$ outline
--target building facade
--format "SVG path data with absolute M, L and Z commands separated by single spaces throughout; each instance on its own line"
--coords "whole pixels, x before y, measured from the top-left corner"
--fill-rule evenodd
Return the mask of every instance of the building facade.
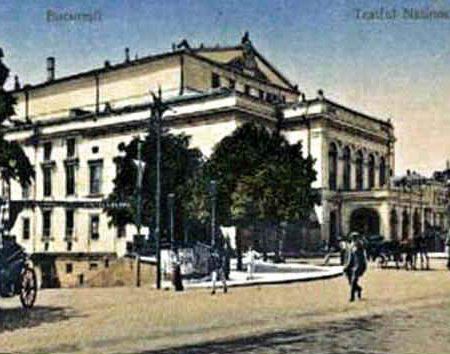
M 21 143 L 36 172 L 35 182 L 24 191 L 15 181 L 11 183 L 8 198 L 21 208 L 11 231 L 28 252 L 43 258 L 43 273 L 49 274 L 49 283 L 62 272 L 74 283 L 81 282 L 100 267 L 106 266 L 110 260 L 125 255 L 127 241 L 131 241 L 136 231 L 134 227 L 118 228 L 111 226 L 103 209 L 105 199 L 113 188 L 119 144 L 129 142 L 137 135 L 145 133 L 149 120 L 151 99 L 148 91 L 161 89 L 163 97 L 173 108 L 164 115 L 164 125 L 174 133 L 183 133 L 191 137 L 191 145 L 200 149 L 205 156 L 210 155 L 216 143 L 231 133 L 241 124 L 252 121 L 274 128 L 276 121 L 276 107 L 283 107 L 284 119 L 283 132 L 290 142 L 302 141 L 305 155 L 310 154 L 316 161 L 317 180 L 313 186 L 322 192 L 322 204 L 315 209 L 321 228 L 321 239 L 333 241 L 353 229 L 393 237 L 404 235 L 412 236 L 411 212 L 418 204 L 424 219 L 426 194 L 419 198 L 392 185 L 391 177 L 395 167 L 395 138 L 392 123 L 353 110 L 326 99 L 321 91 L 314 100 L 306 100 L 299 90 L 256 50 L 246 34 L 239 45 L 231 47 L 193 48 L 185 41 L 168 53 L 131 60 L 126 49 L 124 62 L 113 65 L 107 61 L 102 68 L 61 78 L 55 78 L 55 59 L 48 58 L 48 81 L 35 85 L 16 86 L 14 94 L 18 101 L 15 119 L 23 121 L 22 125 L 9 128 L 5 137 Z M 432 203 L 432 215 L 446 225 L 446 214 Z

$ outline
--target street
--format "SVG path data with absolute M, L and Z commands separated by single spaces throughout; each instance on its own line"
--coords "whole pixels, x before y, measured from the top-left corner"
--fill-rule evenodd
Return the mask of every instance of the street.
M 113 288 L 44 290 L 39 294 L 36 307 L 28 313 L 21 310 L 17 298 L 0 301 L 0 352 L 43 353 L 136 353 L 143 354 L 164 353 L 296 353 L 450 353 L 450 274 L 445 270 L 443 261 L 433 260 L 433 270 L 408 272 L 403 270 L 370 268 L 362 283 L 364 289 L 363 300 L 349 304 L 348 299 L 348 285 L 343 277 L 330 280 L 274 286 L 239 288 L 232 288 L 230 293 L 211 296 L 208 289 L 191 290 L 181 293 L 154 290 L 150 288 Z

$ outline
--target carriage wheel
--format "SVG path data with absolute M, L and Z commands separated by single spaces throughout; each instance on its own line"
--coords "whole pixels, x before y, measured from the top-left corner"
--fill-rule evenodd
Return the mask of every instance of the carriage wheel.
M 37 280 L 35 270 L 29 267 L 26 267 L 22 274 L 21 280 L 20 299 L 23 307 L 28 309 L 34 306 L 37 295 Z

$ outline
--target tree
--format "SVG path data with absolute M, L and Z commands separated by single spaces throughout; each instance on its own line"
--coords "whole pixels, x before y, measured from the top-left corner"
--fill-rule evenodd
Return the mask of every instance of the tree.
M 216 145 L 212 155 L 205 167 L 205 173 L 209 179 L 216 179 L 218 183 L 218 198 L 219 202 L 218 215 L 220 223 L 235 225 L 250 225 L 256 221 L 269 221 L 279 225 L 284 222 L 293 222 L 308 218 L 313 207 L 318 201 L 317 193 L 312 189 L 311 184 L 316 178 L 316 173 L 313 168 L 314 160 L 310 157 L 304 158 L 302 154 L 302 147 L 300 142 L 292 145 L 280 134 L 280 129 L 269 130 L 268 128 L 252 123 L 246 123 Z M 238 236 L 237 243 L 239 248 L 240 241 Z
M 14 105 L 16 104 L 16 100 L 12 93 L 4 89 L 4 85 L 9 75 L 9 69 L 2 63 L 3 53 L 2 49 L 0 47 L 0 153 L 0 171 L 2 171 L 2 178 L 9 183 L 11 179 L 18 181 L 23 186 L 29 185 L 34 177 L 34 170 L 29 160 L 20 145 L 17 142 L 5 140 L 5 133 L 9 126 L 10 127 L 25 123 L 11 119 L 15 114 Z
M 161 138 L 162 159 L 161 164 L 162 177 L 161 182 L 161 195 L 162 225 L 167 225 L 168 214 L 167 209 L 167 196 L 170 192 L 175 194 L 175 213 L 176 220 L 184 220 L 188 214 L 188 205 L 192 197 L 192 190 L 186 187 L 202 165 L 203 159 L 201 152 L 197 149 L 189 148 L 189 137 L 182 135 L 175 135 L 165 132 Z M 134 224 L 137 210 L 136 185 L 137 170 L 133 160 L 137 158 L 137 151 L 138 139 L 136 138 L 127 145 L 119 146 L 125 153 L 124 157 L 117 160 L 119 172 L 114 180 L 114 188 L 108 199 L 108 204 L 125 203 L 129 206 L 122 208 L 107 207 L 106 211 L 110 218 L 110 222 L 114 225 Z M 142 195 L 142 225 L 154 227 L 156 171 L 154 167 L 156 163 L 156 131 L 151 129 L 142 146 L 142 158 L 146 164 L 143 179 L 141 197 Z M 182 232 L 183 222 L 176 222 L 175 234 L 179 236 Z
M 283 144 L 281 153 L 277 156 L 268 156 L 266 160 L 254 174 L 243 176 L 238 183 L 236 190 L 232 195 L 231 213 L 235 219 L 249 222 L 256 221 L 267 221 L 276 226 L 278 246 L 274 250 L 278 259 L 281 246 L 281 230 L 283 224 L 292 223 L 308 219 L 315 204 L 319 202 L 316 191 L 310 187 L 316 175 L 313 169 L 314 161 L 310 158 L 303 158 L 300 143 L 292 145 Z

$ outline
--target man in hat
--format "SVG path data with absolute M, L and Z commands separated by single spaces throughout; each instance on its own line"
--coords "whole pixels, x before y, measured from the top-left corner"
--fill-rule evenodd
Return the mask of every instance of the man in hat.
M 223 289 L 224 293 L 227 293 L 228 289 L 227 287 L 226 276 L 224 268 L 224 256 L 217 247 L 212 247 L 211 250 L 211 259 L 210 257 L 212 274 L 211 276 L 212 280 L 212 290 L 211 295 L 214 295 L 216 292 L 216 281 L 221 280 L 223 285 Z
M 348 279 L 350 287 L 350 302 L 354 302 L 356 294 L 360 300 L 362 294 L 362 287 L 358 283 L 359 279 L 363 276 L 367 268 L 367 260 L 364 248 L 364 242 L 359 238 L 355 237 L 354 244 L 348 255 L 347 263 L 344 268 L 344 272 Z

